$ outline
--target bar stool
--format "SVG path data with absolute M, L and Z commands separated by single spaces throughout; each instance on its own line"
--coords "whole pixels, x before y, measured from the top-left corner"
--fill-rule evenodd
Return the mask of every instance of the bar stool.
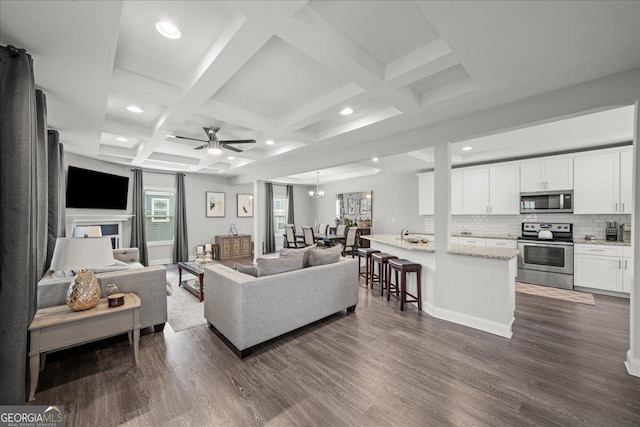
M 368 287 L 370 276 L 373 282 L 373 274 L 371 270 L 372 266 L 371 259 L 371 255 L 374 253 L 379 253 L 380 251 L 375 249 L 369 248 L 358 248 L 358 261 L 359 265 L 358 270 L 359 276 L 365 276 L 365 286 Z M 365 256 L 365 264 L 366 268 L 364 274 L 361 270 L 361 258 Z
M 399 257 L 386 253 L 373 253 L 371 256 L 372 264 L 372 287 L 374 282 L 378 282 L 380 285 L 380 295 L 383 296 L 383 292 L 387 283 L 387 277 L 388 263 L 389 259 L 396 259 Z M 373 278 L 375 274 L 376 268 L 376 264 L 378 268 L 377 280 Z
M 421 285 L 421 272 L 422 268 L 421 264 L 410 261 L 406 259 L 388 259 L 387 282 L 388 291 L 387 300 L 389 300 L 393 288 L 398 296 L 398 287 L 400 292 L 400 310 L 404 311 L 404 303 L 417 302 L 419 310 L 422 310 Z M 406 281 L 408 273 L 417 273 L 417 296 L 409 293 L 406 290 Z M 395 272 L 395 284 L 391 283 L 391 272 Z M 413 300 L 408 300 L 407 296 L 413 297 Z M 400 282 L 398 282 L 398 275 L 400 272 Z

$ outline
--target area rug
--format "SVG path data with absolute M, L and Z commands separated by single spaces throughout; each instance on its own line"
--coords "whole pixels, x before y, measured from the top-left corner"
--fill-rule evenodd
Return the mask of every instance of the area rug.
M 589 305 L 596 305 L 593 294 L 589 293 L 569 290 L 556 288 L 545 286 L 528 284 L 516 282 L 516 292 L 550 298 L 557 299 Z
M 183 288 L 178 286 L 176 276 L 175 280 L 171 280 L 173 287 L 172 295 L 167 297 L 168 323 L 176 333 L 177 332 L 207 323 L 204 317 L 204 302 L 200 302 L 198 298 L 193 295 Z M 195 276 L 183 273 L 183 280 L 196 281 Z

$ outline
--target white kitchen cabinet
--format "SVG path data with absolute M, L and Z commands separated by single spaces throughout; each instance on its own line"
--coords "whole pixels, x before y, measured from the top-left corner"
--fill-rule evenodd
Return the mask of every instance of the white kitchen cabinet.
M 520 195 L 519 178 L 519 164 L 506 164 L 497 166 L 462 169 L 462 213 L 466 215 L 499 214 L 519 214 L 519 199 Z
M 576 157 L 574 161 L 574 214 L 603 214 L 620 213 L 620 152 L 610 152 L 608 153 Z
M 620 153 L 620 213 L 626 214 L 630 214 L 632 209 L 633 173 L 633 149 L 625 150 Z
M 462 173 L 462 192 L 463 196 L 462 203 L 462 210 L 464 215 L 483 214 L 489 214 L 489 168 L 481 168 L 465 169 Z
M 477 246 L 486 246 L 486 241 L 484 238 L 464 237 L 458 237 L 458 244 L 464 245 Z
M 488 247 L 492 247 L 510 249 L 517 249 L 517 241 L 515 240 L 503 239 L 497 239 L 487 238 L 486 241 L 486 246 Z
M 462 170 L 453 170 L 451 174 L 451 215 L 459 215 L 463 213 L 463 194 L 462 187 L 463 183 L 462 178 Z
M 520 192 L 534 192 L 564 190 L 571 190 L 574 184 L 573 163 L 573 159 L 566 157 L 561 157 L 557 158 L 547 158 L 535 161 L 523 162 L 520 166 Z
M 520 170 L 519 165 L 515 164 L 510 164 L 506 165 L 489 167 L 489 214 L 510 214 L 519 215 L 520 185 L 519 180 Z
M 419 183 L 418 184 L 419 191 L 418 204 L 419 215 L 434 215 L 434 191 L 435 187 L 434 176 L 434 172 L 423 173 L 418 174 Z
M 629 292 L 633 283 L 633 268 L 631 256 L 625 257 L 629 248 L 618 246 L 576 244 L 574 247 L 574 286 L 619 292 Z
M 450 239 L 451 244 L 459 244 L 459 238 L 455 236 L 451 236 Z

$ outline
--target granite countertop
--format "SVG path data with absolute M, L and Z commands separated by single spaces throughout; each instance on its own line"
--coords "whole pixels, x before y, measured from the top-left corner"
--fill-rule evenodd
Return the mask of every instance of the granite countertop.
M 390 245 L 404 249 L 415 251 L 419 251 L 432 253 L 435 252 L 433 242 L 425 243 L 413 243 L 402 240 L 401 242 L 399 235 L 383 234 L 373 234 L 371 235 L 362 235 L 361 238 L 363 239 L 367 239 L 371 241 Z
M 518 255 L 519 251 L 515 249 L 500 248 L 479 246 L 451 244 L 451 249 L 446 253 L 453 255 L 459 255 L 477 257 L 501 260 L 510 260 Z
M 513 235 L 500 235 L 486 234 L 476 233 L 468 234 L 456 233 L 452 233 L 453 238 L 454 237 L 460 237 L 475 238 L 496 239 L 513 240 L 517 240 L 519 236 Z
M 631 246 L 630 242 L 615 241 L 599 240 L 574 239 L 574 244 L 586 244 L 599 245 L 622 246 Z
M 519 236 L 515 235 L 505 234 L 490 234 L 476 233 L 468 234 L 456 233 L 452 233 L 451 236 L 454 237 L 480 238 L 491 239 L 517 240 Z M 416 235 L 434 235 L 434 231 L 427 231 L 423 232 L 415 233 L 409 233 Z
M 517 256 L 518 251 L 514 249 L 499 248 L 479 246 L 457 245 L 452 245 L 451 249 L 448 253 L 454 255 L 459 255 L 485 258 L 503 260 L 509 260 Z M 371 241 L 386 244 L 400 248 L 409 250 L 426 252 L 431 253 L 435 252 L 434 246 L 432 242 L 426 243 L 411 243 L 403 240 L 401 241 L 399 236 L 387 234 L 372 234 L 374 235 L 362 236 L 360 237 Z

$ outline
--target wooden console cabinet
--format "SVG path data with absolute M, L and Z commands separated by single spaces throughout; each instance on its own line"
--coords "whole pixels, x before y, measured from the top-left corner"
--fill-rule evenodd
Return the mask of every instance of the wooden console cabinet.
M 240 257 L 251 257 L 251 235 L 239 235 L 235 236 L 223 235 L 217 235 L 215 238 L 215 243 L 219 249 L 219 257 L 221 260 Z
M 358 235 L 359 247 L 362 248 L 370 248 L 370 240 L 368 239 L 360 239 L 360 236 L 365 235 L 370 235 L 371 233 L 371 228 L 366 227 L 364 228 L 358 228 Z

